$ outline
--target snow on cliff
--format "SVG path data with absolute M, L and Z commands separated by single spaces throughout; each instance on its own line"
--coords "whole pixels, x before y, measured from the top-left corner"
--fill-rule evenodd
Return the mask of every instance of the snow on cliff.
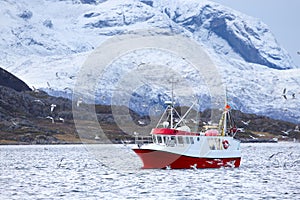
M 52 94 L 70 96 L 77 79 L 79 71 L 90 54 L 108 39 L 134 30 L 158 28 L 187 36 L 197 41 L 208 54 L 215 64 L 223 83 L 228 89 L 228 99 L 233 108 L 246 112 L 265 115 L 276 118 L 299 122 L 300 114 L 299 89 L 300 73 L 288 54 L 277 42 L 269 28 L 259 20 L 210 1 L 182 0 L 167 1 L 135 0 L 120 1 L 116 0 L 105 1 L 95 0 L 34 0 L 30 1 L 20 0 L 2 0 L 0 4 L 0 27 L 0 65 L 23 80 L 30 86 L 43 89 Z M 96 80 L 99 87 L 97 103 L 111 103 L 110 99 L 116 89 L 115 86 L 124 74 L 136 69 L 136 65 L 146 63 L 173 66 L 176 71 L 191 82 L 192 87 L 196 88 L 197 96 L 204 97 L 203 103 L 209 102 L 209 98 L 204 95 L 208 91 L 203 82 L 184 60 L 176 58 L 168 53 L 156 52 L 149 50 L 143 50 L 126 55 L 121 56 L 111 63 L 103 75 L 102 80 Z M 168 88 L 156 87 L 145 80 L 144 84 L 136 91 L 132 92 L 136 98 L 134 105 L 152 102 L 156 103 L 168 98 L 165 90 Z M 158 75 L 156 82 L 168 83 L 159 74 L 165 73 L 166 69 L 155 68 L 155 72 L 144 68 L 143 76 L 150 73 Z M 282 92 L 285 87 L 287 100 L 283 99 Z

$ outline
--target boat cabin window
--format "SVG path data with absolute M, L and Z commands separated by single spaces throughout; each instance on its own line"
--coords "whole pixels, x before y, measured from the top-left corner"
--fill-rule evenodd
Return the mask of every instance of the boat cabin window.
M 171 137 L 166 137 L 166 139 L 167 139 L 165 143 L 166 143 L 167 146 L 171 146 L 172 147 L 176 145 L 176 141 L 175 136 L 169 136 Z
M 161 142 L 167 144 L 168 140 L 169 139 L 165 136 L 162 136 L 163 141 Z
M 171 136 L 170 139 L 171 142 L 175 144 L 176 142 L 175 136 Z
M 185 142 L 186 144 L 190 144 L 190 138 L 189 137 L 185 137 Z
M 178 136 L 177 138 L 178 140 L 178 144 L 184 144 L 184 141 L 182 136 Z
M 158 144 L 163 143 L 162 136 L 155 136 L 156 140 L 156 141 Z
M 193 137 L 189 137 L 191 145 L 192 144 L 194 144 L 194 138 Z
M 157 136 L 152 135 L 153 144 L 154 143 L 158 143 L 157 140 Z

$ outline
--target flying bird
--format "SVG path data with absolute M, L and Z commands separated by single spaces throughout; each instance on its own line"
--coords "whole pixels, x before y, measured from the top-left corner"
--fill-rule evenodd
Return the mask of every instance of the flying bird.
M 19 124 L 13 120 L 10 121 L 12 122 L 14 126 L 17 126 Z
M 64 157 L 62 157 L 57 165 L 60 169 L 62 162 L 64 159 Z
M 72 93 L 73 91 L 71 88 L 67 87 L 64 88 L 65 91 L 68 90 Z
M 60 120 L 63 124 L 64 122 L 64 118 L 59 117 L 59 122 Z
M 294 130 L 296 132 L 300 132 L 299 127 L 298 125 L 297 125 Z
M 145 122 L 141 120 L 138 120 L 139 125 L 145 125 Z
M 51 120 L 52 122 L 53 124 L 54 122 L 54 118 L 50 116 L 47 116 L 46 118 Z
M 278 155 L 284 152 L 278 152 L 273 154 L 269 157 L 269 160 L 276 155 Z
M 77 102 L 77 107 L 79 107 L 82 102 L 83 102 L 81 98 L 79 98 Z
M 194 119 L 189 119 L 193 122 L 191 123 L 197 124 L 197 121 Z M 206 125 L 206 122 L 203 122 L 204 125 Z
M 51 104 L 50 107 L 51 114 L 54 110 L 54 108 L 57 106 L 55 104 Z
M 35 93 L 39 93 L 39 90 L 37 89 L 33 86 L 32 85 L 33 90 Z
M 284 88 L 282 95 L 285 100 L 287 100 L 286 93 L 286 88 Z
M 191 169 L 192 169 L 196 170 L 197 168 L 197 163 L 193 165 L 190 165 Z
M 249 120 L 246 122 L 242 120 L 241 122 L 245 125 L 248 126 L 251 121 L 252 120 Z
M 35 100 L 34 101 L 34 102 L 39 103 L 43 105 L 46 105 L 43 103 L 44 102 L 38 99 L 37 99 Z
M 244 128 L 237 128 L 237 132 L 245 132 Z
M 286 135 L 289 135 L 289 132 L 293 130 L 291 129 L 287 130 L 289 131 L 280 131 Z
M 292 99 L 293 99 L 297 98 L 295 97 L 295 93 L 292 94 Z
M 148 107 L 148 105 L 146 104 L 142 104 L 142 107 Z

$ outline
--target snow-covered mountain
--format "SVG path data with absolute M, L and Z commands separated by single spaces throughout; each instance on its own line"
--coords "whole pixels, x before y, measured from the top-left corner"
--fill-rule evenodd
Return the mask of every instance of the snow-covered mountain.
M 299 88 L 300 70 L 293 62 L 288 54 L 277 42 L 269 28 L 259 20 L 210 1 L 184 0 L 165 1 L 161 0 L 128 0 L 124 1 L 116 0 L 34 0 L 30 1 L 20 0 L 4 0 L 0 2 L 1 9 L 0 28 L 0 65 L 23 80 L 30 86 L 41 88 L 54 95 L 71 95 L 81 68 L 88 57 L 100 45 L 108 39 L 136 30 L 157 28 L 184 35 L 196 40 L 208 54 L 216 65 L 219 74 L 228 91 L 228 98 L 233 108 L 246 112 L 265 115 L 275 118 L 299 122 L 300 114 Z M 140 72 L 139 76 L 131 76 L 134 80 L 142 76 L 147 78 L 136 90 L 130 92 L 135 98 L 130 100 L 130 105 L 143 112 L 143 105 L 150 104 L 159 104 L 171 95 L 165 92 L 170 86 L 163 75 L 168 69 L 159 66 L 172 66 L 187 82 L 186 84 L 196 89 L 196 96 L 203 98 L 202 104 L 209 103 L 208 90 L 203 81 L 186 61 L 166 52 L 159 52 L 149 49 L 142 49 L 119 57 L 113 61 L 99 80 L 95 80 L 98 87 L 98 103 L 111 103 L 111 98 L 118 89 L 118 82 L 124 75 L 137 70 L 140 65 L 146 63 Z M 282 92 L 285 87 L 287 100 L 283 99 Z M 165 87 L 155 84 L 159 82 L 169 86 Z M 156 81 L 152 81 L 150 74 Z

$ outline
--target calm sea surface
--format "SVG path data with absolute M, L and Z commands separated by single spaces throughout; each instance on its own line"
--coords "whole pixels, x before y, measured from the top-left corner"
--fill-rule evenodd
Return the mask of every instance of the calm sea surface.
M 242 160 L 240 168 L 205 169 L 193 170 L 140 170 L 142 164 L 137 156 L 128 147 L 121 145 L 69 145 L 37 146 L 0 146 L 0 199 L 300 199 L 300 143 L 278 143 L 276 144 L 242 144 Z

